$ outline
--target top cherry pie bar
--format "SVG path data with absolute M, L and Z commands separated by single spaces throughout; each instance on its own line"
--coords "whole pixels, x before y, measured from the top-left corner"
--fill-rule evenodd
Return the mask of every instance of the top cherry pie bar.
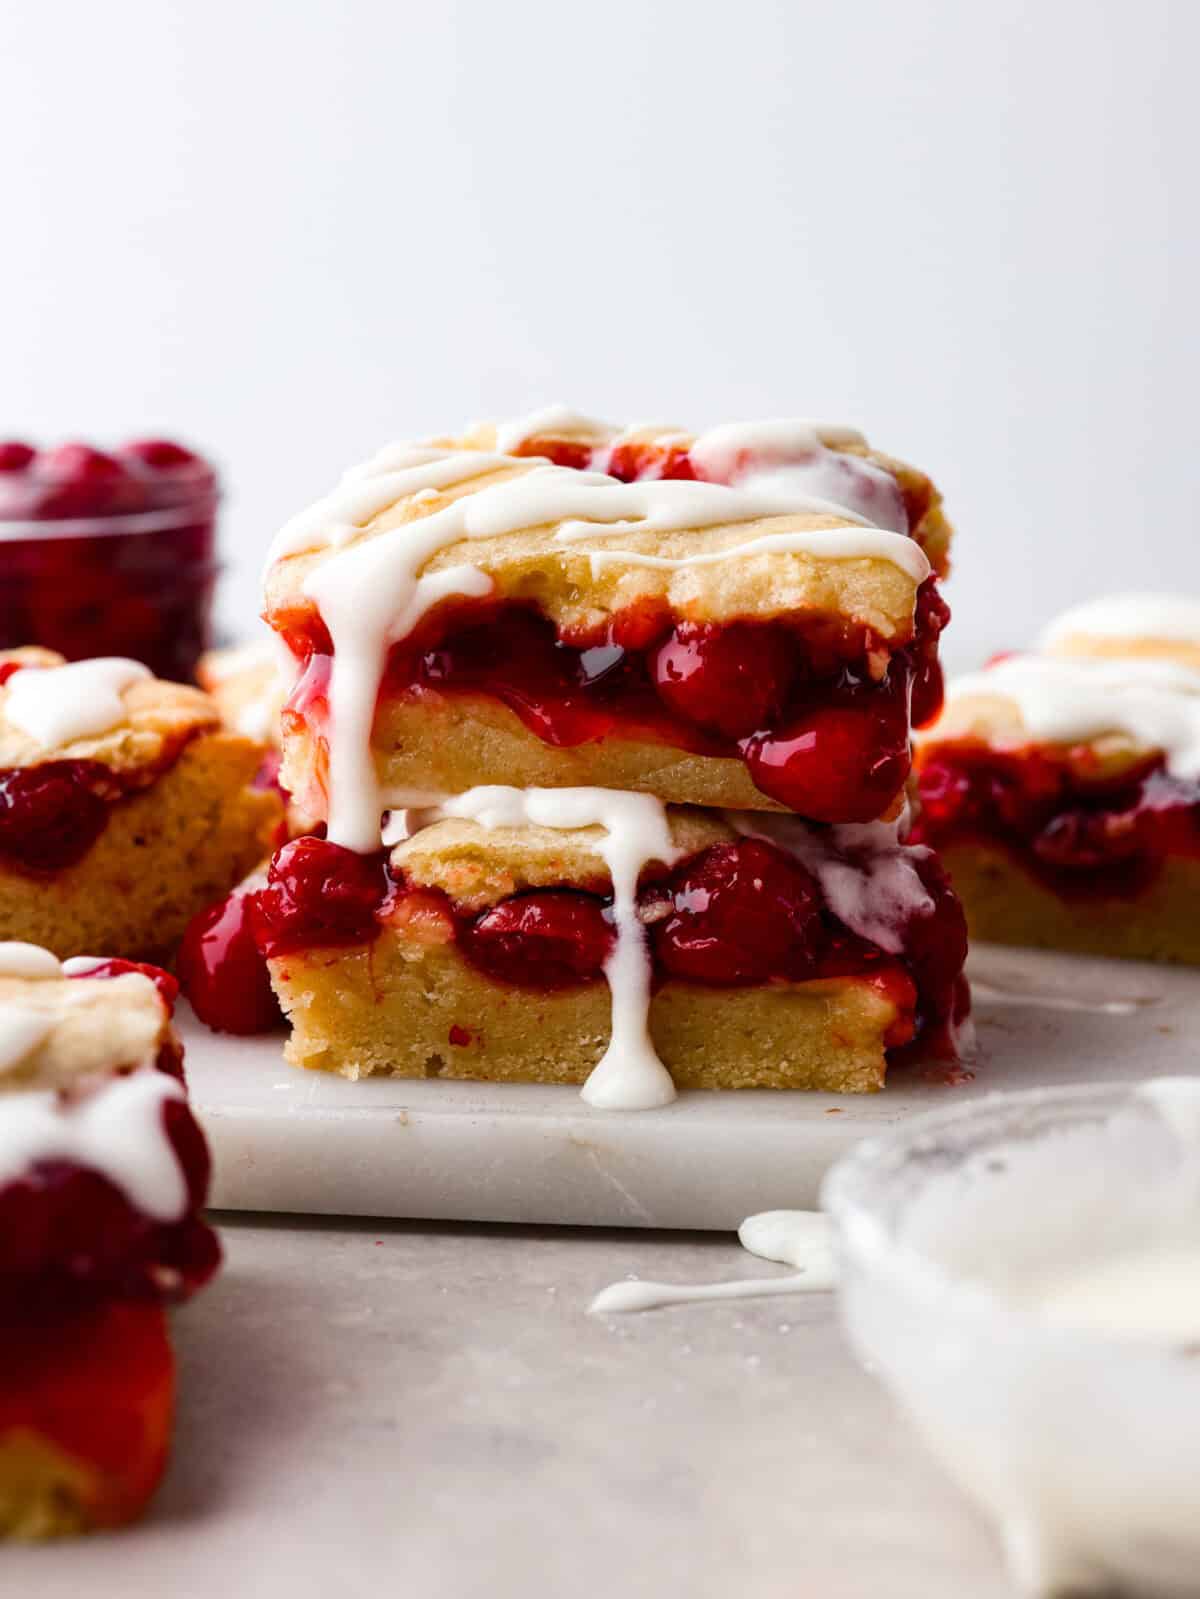
M 266 617 L 296 659 L 296 680 L 284 712 L 284 786 L 348 848 L 376 849 L 381 811 L 490 783 L 604 787 L 646 792 L 666 802 L 796 812 L 815 822 L 863 822 L 896 814 L 909 770 L 909 727 L 934 717 L 942 699 L 936 642 L 949 615 L 937 591 L 950 537 L 938 494 L 924 475 L 875 453 L 852 431 L 783 422 L 719 428 L 700 436 L 654 429 L 617 430 L 557 411 L 501 427 L 478 426 L 459 438 L 391 447 L 349 474 L 333 494 L 290 522 L 276 539 L 267 578 Z

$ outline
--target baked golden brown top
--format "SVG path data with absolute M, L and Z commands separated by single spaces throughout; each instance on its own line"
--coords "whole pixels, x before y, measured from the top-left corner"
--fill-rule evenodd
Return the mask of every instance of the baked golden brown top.
M 161 1046 L 173 1036 L 166 1007 L 149 977 L 133 972 L 105 978 L 69 977 L 28 978 L 0 974 L 0 1023 L 16 1009 L 22 1017 L 44 1017 L 47 1030 L 38 1037 L 36 1028 L 30 1028 L 31 1047 L 0 1065 L 0 1091 L 18 1089 L 60 1089 L 85 1077 L 152 1064 Z
M 100 733 L 45 744 L 9 719 L 5 711 L 13 691 L 11 677 L 0 686 L 0 768 L 19 767 L 66 759 L 94 760 L 119 773 L 155 766 L 170 758 L 182 744 L 196 734 L 217 728 L 222 724 L 216 704 L 199 689 L 146 677 L 131 683 L 119 693 L 124 719 Z M 53 672 L 66 665 L 63 658 L 45 650 L 22 649 L 0 652 L 0 670 L 7 664 Z
M 812 493 L 769 476 L 756 485 L 653 479 L 630 482 L 487 449 L 497 430 L 481 427 L 457 439 L 391 448 L 348 475 L 335 493 L 289 523 L 277 539 L 266 581 L 266 615 L 277 629 L 314 608 L 313 589 L 328 593 L 325 569 L 387 535 L 395 561 L 375 560 L 362 584 L 373 596 L 394 585 L 399 613 L 406 615 L 416 578 L 428 588 L 441 575 L 453 592 L 537 603 L 567 637 L 593 636 L 614 614 L 655 606 L 688 620 L 716 622 L 807 613 L 868 629 L 886 643 L 904 643 L 911 634 L 916 590 L 931 568 L 915 539 L 837 509 L 826 493 Z M 459 590 L 450 576 L 471 569 L 477 586 Z M 931 527 L 939 513 L 931 501 Z
M 546 449 L 553 455 L 556 445 L 584 445 L 596 452 L 606 449 L 636 458 L 685 454 L 711 437 L 671 426 L 635 426 L 619 429 L 591 418 L 549 413 L 539 426 L 537 418 L 526 419 L 525 425 L 474 423 L 460 436 L 434 441 L 460 448 L 491 450 L 513 448 L 523 455 Z M 942 494 L 925 472 L 874 448 L 853 429 L 813 426 L 808 429 L 826 451 L 865 462 L 892 478 L 907 510 L 908 532 L 924 550 L 936 572 L 943 576 L 948 572 L 953 527 L 944 514 Z

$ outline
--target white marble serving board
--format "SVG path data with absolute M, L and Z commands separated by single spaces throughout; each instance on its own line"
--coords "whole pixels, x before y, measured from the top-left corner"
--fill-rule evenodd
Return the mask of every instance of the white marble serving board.
M 246 1040 L 212 1034 L 185 1011 L 182 1022 L 192 1096 L 212 1143 L 215 1163 L 214 1206 L 232 1209 L 529 1223 L 728 1229 L 756 1210 L 812 1205 L 827 1166 L 859 1137 L 921 1111 L 1001 1089 L 1168 1074 L 1200 1074 L 1200 972 L 1132 963 L 1099 961 L 982 946 L 972 953 L 978 1050 L 974 1081 L 949 1085 L 935 1070 L 894 1073 L 891 1085 L 877 1096 L 689 1092 L 665 1110 L 627 1114 L 592 1110 L 571 1087 L 377 1079 L 354 1083 L 285 1066 L 279 1036 Z

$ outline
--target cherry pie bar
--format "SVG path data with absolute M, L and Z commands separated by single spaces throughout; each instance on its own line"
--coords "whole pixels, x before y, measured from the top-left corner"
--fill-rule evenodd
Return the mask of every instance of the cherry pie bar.
M 296 682 L 284 711 L 283 783 L 310 815 L 328 819 L 332 839 L 362 852 L 377 847 L 380 812 L 490 783 L 609 788 L 648 793 L 666 802 L 796 812 L 818 822 L 864 822 L 898 814 L 910 766 L 909 725 L 930 720 L 942 701 L 936 640 L 949 615 L 937 589 L 950 531 L 926 477 L 872 453 L 857 433 L 789 422 L 722 428 L 705 435 L 612 429 L 554 413 L 500 429 L 477 428 L 460 439 L 388 447 L 278 534 L 267 575 L 266 617 L 296 660 Z
M 318 822 L 298 807 L 280 782 L 281 742 L 281 715 L 288 692 L 289 677 L 284 669 L 290 658 L 271 634 L 248 643 L 209 652 L 200 659 L 197 669 L 197 680 L 216 705 L 227 727 L 266 746 L 254 784 L 277 791 L 285 807 L 284 827 L 289 838 L 313 831 Z
M 0 943 L 0 1536 L 41 1538 L 118 1526 L 140 1514 L 162 1474 L 168 1450 L 176 1377 L 163 1306 L 188 1297 L 214 1274 L 220 1249 L 202 1214 L 209 1178 L 208 1148 L 186 1102 L 181 1050 L 170 1021 L 176 984 L 165 972 L 119 960 L 80 958 L 61 964 L 49 951 L 25 943 Z
M 273 860 L 266 885 L 251 897 L 250 914 L 277 992 L 294 1030 L 287 1054 L 294 1064 L 356 1078 L 376 1073 L 586 1084 L 583 1095 L 596 1105 L 643 1109 L 672 1099 L 676 1088 L 775 1087 L 857 1092 L 881 1088 L 888 1062 L 919 1039 L 923 1053 L 949 1054 L 966 1011 L 964 917 L 931 850 L 900 845 L 894 823 L 824 828 L 774 814 L 666 808 L 650 796 L 604 790 L 481 788 L 406 818 L 407 837 L 389 849 L 363 856 L 316 837 L 291 841 Z
M 277 843 L 283 808 L 278 793 L 253 786 L 264 751 L 256 741 L 223 727 L 216 707 L 200 690 L 154 679 L 145 667 L 130 660 L 106 658 L 64 664 L 60 657 L 41 649 L 0 652 L 0 936 L 41 944 L 63 957 L 98 947 L 130 959 L 169 958 L 192 914 L 224 893 Z
M 1200 924 L 1195 909 L 1200 893 L 1200 603 L 1169 596 L 1117 595 L 1079 607 L 1050 627 L 1037 653 L 1000 658 L 985 670 L 951 684 L 944 714 L 920 743 L 918 754 L 919 838 L 937 847 L 963 900 L 973 937 L 1097 954 L 1200 964 Z

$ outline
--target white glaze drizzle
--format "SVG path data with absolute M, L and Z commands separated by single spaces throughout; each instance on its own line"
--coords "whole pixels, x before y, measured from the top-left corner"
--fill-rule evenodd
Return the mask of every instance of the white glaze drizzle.
M 127 720 L 122 693 L 135 682 L 151 678 L 152 674 L 139 662 L 121 658 L 96 658 L 48 668 L 23 668 L 8 678 L 4 717 L 45 749 L 106 732 Z
M 338 548 L 356 538 L 366 524 L 375 516 L 401 499 L 450 487 L 514 464 L 510 457 L 479 451 L 455 450 L 402 442 L 385 447 L 369 460 L 349 470 L 335 490 L 289 520 L 275 536 L 268 554 L 268 566 L 287 556 L 326 547 Z
M 1016 704 L 1029 735 L 1041 742 L 1068 743 L 1119 733 L 1165 753 L 1168 770 L 1182 778 L 1200 777 L 1200 671 L 1161 659 L 1068 657 L 1029 655 L 1003 659 L 985 670 L 952 680 L 947 689 L 948 704 L 967 698 L 1002 697 Z
M 830 1291 L 837 1283 L 828 1219 L 818 1212 L 779 1210 L 752 1215 L 743 1222 L 737 1234 L 744 1249 L 756 1256 L 792 1266 L 798 1275 L 768 1278 L 752 1278 L 698 1285 L 679 1285 L 633 1279 L 614 1283 L 595 1296 L 588 1308 L 592 1314 L 628 1313 L 683 1303 Z
M 590 553 L 589 560 L 594 574 L 608 563 L 664 570 L 680 570 L 718 564 L 756 554 L 804 554 L 815 558 L 880 560 L 899 567 L 919 586 L 932 571 L 927 558 L 917 544 L 905 536 L 870 527 L 837 528 L 765 535 L 722 550 L 676 558 L 662 557 L 631 551 L 596 551 Z M 846 511 L 830 504 L 829 513 L 844 516 Z M 595 534 L 595 528 L 588 528 L 577 537 Z
M 1139 1096 L 1151 1104 L 1163 1121 L 1169 1125 L 1181 1144 L 1190 1150 L 1200 1149 L 1200 1077 L 1161 1077 L 1142 1083 L 1137 1090 Z
M 599 788 L 527 789 L 486 785 L 461 794 L 414 818 L 417 827 L 445 817 L 467 818 L 486 828 L 512 828 L 530 825 L 569 831 L 598 825 L 604 831 L 595 848 L 610 870 L 613 890 L 612 916 L 617 938 L 604 970 L 613 1001 L 610 1045 L 582 1088 L 580 1097 L 596 1108 L 618 1110 L 656 1109 L 677 1097 L 673 1080 L 654 1049 L 648 1029 L 652 965 L 638 912 L 637 892 L 640 873 L 650 861 L 672 866 L 680 853 L 673 843 L 664 805 L 651 796 Z
M 171 1222 L 184 1215 L 187 1204 L 186 1182 L 177 1156 L 163 1127 L 163 1106 L 170 1100 L 184 1099 L 183 1085 L 165 1073 L 147 1067 L 107 1083 L 78 1100 L 67 1100 L 52 1092 L 36 1091 L 12 1094 L 0 1099 L 0 1183 L 14 1180 L 36 1163 L 52 1160 L 69 1161 L 97 1171 L 125 1193 L 137 1208 L 156 1221 Z
M 688 451 L 694 466 L 708 477 L 756 492 L 793 492 L 815 494 L 881 527 L 903 534 L 910 532 L 903 499 L 893 474 L 875 463 L 828 446 L 866 446 L 865 437 L 853 428 L 787 419 L 774 419 L 755 422 L 724 424 L 699 435 Z
M 523 416 L 498 424 L 495 431 L 495 448 L 503 454 L 513 454 L 531 439 L 543 436 L 553 437 L 578 435 L 608 441 L 616 436 L 617 430 L 610 424 L 581 414 L 562 404 L 553 404 Z
M 88 976 L 107 963 L 106 957 L 84 955 L 69 958 L 62 963 L 61 970 L 64 977 L 78 978 Z
M 55 955 L 42 947 L 31 943 L 16 941 L 0 942 L 0 976 L 32 979 L 55 978 L 62 976 L 64 969 Z
M 43 1041 L 56 1026 L 56 1018 L 53 1013 L 14 1003 L 0 1003 L 0 1074 L 19 1066 Z
M 1152 640 L 1200 644 L 1200 599 L 1185 595 L 1154 593 L 1121 593 L 1096 598 L 1069 609 L 1051 622 L 1043 631 L 1039 640 L 1039 649 L 1054 651 L 1070 638 L 1085 637 L 1118 640 Z
M 913 863 L 928 856 L 928 849 L 900 842 L 908 821 L 906 813 L 895 821 L 818 827 L 788 814 L 725 811 L 725 820 L 741 835 L 761 838 L 793 855 L 817 879 L 829 908 L 849 929 L 891 954 L 901 954 L 905 946 L 905 929 L 912 920 L 931 914 L 935 905 Z
M 440 510 L 345 549 L 309 573 L 302 587 L 316 604 L 334 643 L 329 695 L 328 828 L 331 841 L 364 853 L 378 847 L 382 803 L 369 739 L 388 646 L 407 636 L 430 607 L 450 596 L 482 597 L 491 590 L 490 578 L 469 563 L 419 575 L 432 556 L 453 543 L 496 537 L 529 528 L 555 526 L 555 540 L 567 543 L 634 532 L 672 532 L 741 522 L 814 508 L 848 514 L 792 490 L 761 496 L 716 484 L 664 480 L 622 484 L 603 475 L 547 465 L 457 499 Z M 826 558 L 849 559 L 869 557 L 894 563 L 919 582 L 930 571 L 924 555 L 908 537 L 871 527 L 766 535 L 752 542 L 753 549 L 809 550 Z M 346 527 L 347 506 L 335 497 L 305 516 L 300 544 L 307 548 Z M 400 473 L 364 480 L 338 492 L 350 496 L 388 484 L 386 495 L 397 498 Z M 714 556 L 699 554 L 678 561 L 679 567 L 747 554 L 745 546 Z M 295 523 L 281 535 L 285 553 L 295 542 Z M 473 457 L 507 465 L 508 457 Z M 463 460 L 463 452 L 450 452 L 451 463 Z

